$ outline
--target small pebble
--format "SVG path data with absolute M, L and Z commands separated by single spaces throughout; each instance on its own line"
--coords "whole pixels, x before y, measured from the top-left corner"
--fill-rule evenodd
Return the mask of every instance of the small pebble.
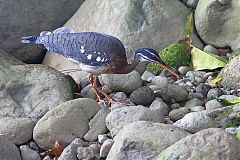
M 98 141 L 101 145 L 102 144 L 107 140 L 109 139 L 107 135 L 105 134 L 101 135 L 98 135 Z
M 180 66 L 178 70 L 181 75 L 185 75 L 187 72 L 192 70 L 190 67 L 186 66 Z
M 189 108 L 191 108 L 197 106 L 201 106 L 203 103 L 203 101 L 197 98 L 193 98 L 191 99 L 186 102 L 184 107 Z
M 218 51 L 214 46 L 210 45 L 206 45 L 203 50 L 204 52 L 208 52 L 217 54 L 218 52 Z
M 103 144 L 100 149 L 100 157 L 103 158 L 107 157 L 108 154 L 113 144 L 113 140 L 111 139 L 107 139 L 109 140 L 106 140 Z
M 141 77 L 143 81 L 144 80 L 149 81 L 149 78 L 154 79 L 152 78 L 156 76 L 150 72 L 146 70 L 146 72 L 145 70 Z
M 96 143 L 89 145 L 88 149 L 89 148 L 91 148 L 95 151 L 93 152 L 97 154 L 100 153 L 100 146 L 97 144 Z
M 188 95 L 189 100 L 190 99 L 194 98 L 203 99 L 204 97 L 202 93 L 194 93 L 190 92 Z
M 179 109 L 181 107 L 179 103 L 173 103 L 175 104 L 171 104 L 170 107 L 172 110 L 175 109 Z
M 190 87 L 194 85 L 190 82 L 188 81 L 187 80 L 186 85 Z
M 210 89 L 207 94 L 207 98 L 209 99 L 213 99 L 213 98 L 221 96 L 223 93 L 221 89 L 215 88 L 217 89 Z
M 195 79 L 197 83 L 202 83 L 203 82 L 203 78 L 196 76 L 195 76 L 194 80 Z
M 193 112 L 196 112 L 203 111 L 205 108 L 202 106 L 196 106 L 189 109 Z
M 180 107 L 182 108 L 172 110 L 171 112 L 170 110 L 169 116 L 170 120 L 174 121 L 174 122 L 182 118 L 188 113 L 190 112 L 190 109 L 185 107 Z
M 206 110 L 212 110 L 217 108 L 221 108 L 225 106 L 223 105 L 215 99 L 209 101 L 205 104 Z
M 211 88 L 209 85 L 202 83 L 200 83 L 196 88 L 196 92 L 201 93 L 205 96 L 206 96 L 208 92 Z
M 114 94 L 113 98 L 117 99 L 126 100 L 127 99 L 127 95 L 123 92 L 116 92 L 118 93 Z

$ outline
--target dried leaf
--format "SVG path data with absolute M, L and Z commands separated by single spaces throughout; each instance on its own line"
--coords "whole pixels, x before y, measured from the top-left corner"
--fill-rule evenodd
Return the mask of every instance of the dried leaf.
M 53 148 L 49 149 L 46 151 L 45 150 L 45 155 L 54 156 L 55 158 L 60 156 L 62 152 L 64 149 L 65 148 L 61 146 L 58 142 L 59 141 L 56 141 Z
M 222 80 L 222 78 L 218 76 L 217 77 L 210 81 L 210 85 L 216 84 L 218 82 Z

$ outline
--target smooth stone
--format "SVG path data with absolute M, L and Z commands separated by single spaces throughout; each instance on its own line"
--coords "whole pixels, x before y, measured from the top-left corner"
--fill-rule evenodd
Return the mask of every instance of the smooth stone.
M 203 50 L 204 52 L 208 52 L 217 54 L 218 52 L 218 51 L 214 46 L 210 45 L 206 45 Z
M 214 110 L 212 109 L 221 108 L 225 106 L 219 102 L 215 99 L 209 101 L 205 104 L 206 110 Z
M 89 124 L 89 128 L 88 132 L 84 135 L 84 139 L 87 141 L 92 142 L 97 140 L 98 139 L 98 135 L 103 134 L 107 132 L 107 128 L 105 122 L 106 117 L 110 111 L 110 110 L 105 109 L 107 108 L 101 108 L 103 109 L 99 110 L 97 114 L 90 120 Z
M 204 82 L 203 78 L 196 76 L 195 75 L 194 80 L 198 83 L 203 83 Z
M 207 96 L 208 91 L 212 88 L 208 85 L 203 83 L 200 83 L 196 88 L 196 92 L 199 93 L 201 93 L 205 96 Z
M 155 95 L 160 97 L 166 102 L 171 102 L 173 101 L 177 102 L 182 101 L 186 101 L 188 98 L 188 94 L 187 90 L 183 87 L 181 87 L 175 84 L 166 84 L 166 85 L 161 87 L 158 91 L 155 92 Z M 180 93 L 182 94 L 179 94 Z
M 160 87 L 165 85 L 169 83 L 169 81 L 166 77 L 162 76 L 156 76 L 154 77 L 153 78 L 151 84 L 158 86 L 160 86 Z
M 144 87 L 141 87 L 137 89 L 131 93 L 130 98 L 131 102 L 132 102 L 137 105 L 148 105 L 152 103 L 155 97 L 154 93 L 152 89 L 146 86 L 142 86 Z
M 100 148 L 99 144 L 95 143 L 92 144 L 91 145 L 90 143 L 89 148 L 92 148 L 94 152 L 94 153 L 99 154 L 100 154 Z
M 188 0 L 187 2 L 187 6 L 189 6 L 191 8 L 196 8 L 197 5 L 199 0 Z
M 197 98 L 193 98 L 189 100 L 185 103 L 184 107 L 189 108 L 191 108 L 197 106 L 201 106 L 203 103 L 203 101 Z
M 77 158 L 80 160 L 99 160 L 100 158 L 97 152 L 96 154 L 95 151 L 92 147 L 78 147 L 77 150 Z
M 106 158 L 113 144 L 114 143 L 112 139 L 109 139 L 105 141 L 102 145 L 100 149 L 100 157 L 102 158 Z
M 142 79 L 143 80 L 148 81 L 150 77 L 151 78 L 153 79 L 155 76 L 154 74 L 149 71 L 146 70 L 146 72 L 145 70 L 141 77 Z
M 123 92 L 118 92 L 114 94 L 113 98 L 117 99 L 126 100 L 127 99 L 127 95 Z
M 210 89 L 207 94 L 207 98 L 209 99 L 213 99 L 213 98 L 221 96 L 223 94 L 222 90 L 215 88 L 217 89 Z
M 131 93 L 142 85 L 142 80 L 140 75 L 137 71 L 133 71 L 127 74 L 103 74 L 100 76 L 103 84 L 108 85 L 111 91 L 116 92 L 114 91 L 118 92 L 121 91 L 125 93 L 130 94 Z
M 94 91 L 94 89 L 93 89 L 91 84 L 89 84 L 89 85 L 82 89 L 81 94 L 84 98 L 87 98 L 96 99 L 97 97 Z
M 226 132 L 222 129 L 216 128 L 209 128 L 211 129 L 206 129 L 198 132 L 198 133 L 190 135 L 180 140 L 174 144 L 164 150 L 160 153 L 156 159 L 157 160 L 172 160 L 177 158 L 179 160 L 235 160 L 239 159 L 240 155 L 239 148 L 240 148 L 240 144 L 236 137 Z
M 81 80 L 80 83 L 80 90 L 81 90 L 88 86 L 90 83 L 88 79 L 89 78 L 85 78 Z
M 107 140 L 109 139 L 109 138 L 107 134 L 102 134 L 104 135 L 98 135 L 98 141 L 101 145 L 102 144 Z
M 170 107 L 172 110 L 175 109 L 179 109 L 181 107 L 179 103 L 173 103 L 175 104 L 171 104 Z
M 183 118 L 177 121 L 173 124 L 175 126 L 183 129 L 191 133 L 195 133 L 199 131 L 204 129 L 211 128 L 215 127 L 214 121 L 211 118 L 211 117 L 203 113 L 199 112 L 193 112 L 186 114 Z
M 20 118 L 6 117 L 2 117 L 4 118 L 0 118 L 0 134 L 2 134 L 6 136 L 9 140 L 18 145 L 25 143 L 31 139 L 32 137 L 32 131 L 36 123 L 36 122 L 28 118 Z
M 85 146 L 85 142 L 81 139 L 79 138 L 77 138 L 71 142 L 63 151 L 58 159 L 59 160 L 77 160 L 77 148 L 79 147 L 83 147 Z
M 187 72 L 192 70 L 190 67 L 186 66 L 180 66 L 178 69 L 178 70 L 181 75 L 185 75 Z
M 20 145 L 20 149 L 22 160 L 41 160 L 41 158 L 39 154 L 35 151 L 26 145 L 22 145 L 21 147 Z
M 161 98 L 156 98 L 152 103 L 149 108 L 152 110 L 157 112 L 162 115 L 166 115 L 164 116 L 168 115 L 169 111 L 170 113 L 170 108 L 168 106 L 165 102 L 163 102 Z
M 188 99 L 196 98 L 201 99 L 205 98 L 204 97 L 202 93 L 196 93 L 190 92 L 188 95 Z
M 83 138 L 89 129 L 88 125 L 91 118 L 100 110 L 100 106 L 93 99 L 85 98 L 80 98 L 74 100 L 68 101 L 59 105 L 45 114 L 37 123 L 33 131 L 33 138 L 40 148 L 47 149 L 52 148 L 54 145 L 56 140 L 64 147 L 71 143 L 75 138 Z
M 153 159 L 163 150 L 167 147 L 170 146 L 179 140 L 189 135 L 189 133 L 181 129 L 171 125 L 151 122 L 143 121 L 137 121 L 124 126 L 122 130 L 116 135 L 114 139 L 114 143 L 106 159 L 106 160 L 129 159 L 138 160 Z
M 20 154 L 19 150 L 15 145 L 14 143 L 13 143 L 4 136 L 2 135 L 0 135 L 0 159 L 3 160 L 22 160 Z
M 189 109 L 193 112 L 196 112 L 203 111 L 205 108 L 202 106 L 196 106 Z
M 162 123 L 166 120 L 164 120 L 164 116 L 159 114 L 159 113 L 143 106 L 126 106 L 128 107 L 124 107 L 116 109 L 115 109 L 108 114 L 105 122 L 107 127 L 111 133 L 112 137 L 116 135 L 124 126 L 130 123 L 141 120 L 150 121 L 155 122 Z
M 187 81 L 186 84 L 187 86 L 192 87 L 193 85 L 191 82 Z
M 178 109 L 172 109 L 174 110 L 170 111 L 169 116 L 170 120 L 174 121 L 174 122 L 184 117 L 187 113 L 191 112 L 191 110 L 190 109 L 185 107 L 182 107 Z

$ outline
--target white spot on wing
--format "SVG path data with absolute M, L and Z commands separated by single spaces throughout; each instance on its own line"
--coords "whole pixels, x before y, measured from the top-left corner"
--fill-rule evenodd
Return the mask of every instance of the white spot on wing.
M 98 56 L 96 60 L 97 61 L 99 62 L 101 59 L 102 58 Z
M 98 52 L 99 55 L 102 53 Z
M 81 51 L 80 49 L 81 53 L 83 53 L 85 52 L 84 46 L 81 46 Z
M 87 57 L 87 59 L 91 60 L 92 56 L 92 54 L 89 54 Z

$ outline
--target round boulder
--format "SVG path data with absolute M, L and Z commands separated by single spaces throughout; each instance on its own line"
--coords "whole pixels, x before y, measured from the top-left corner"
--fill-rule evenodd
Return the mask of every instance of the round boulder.
M 141 87 L 137 89 L 131 93 L 130 98 L 131 102 L 135 103 L 137 105 L 147 105 L 151 104 L 151 103 L 154 99 L 155 98 L 154 93 L 152 89 L 146 86 L 142 86 L 144 87 Z

